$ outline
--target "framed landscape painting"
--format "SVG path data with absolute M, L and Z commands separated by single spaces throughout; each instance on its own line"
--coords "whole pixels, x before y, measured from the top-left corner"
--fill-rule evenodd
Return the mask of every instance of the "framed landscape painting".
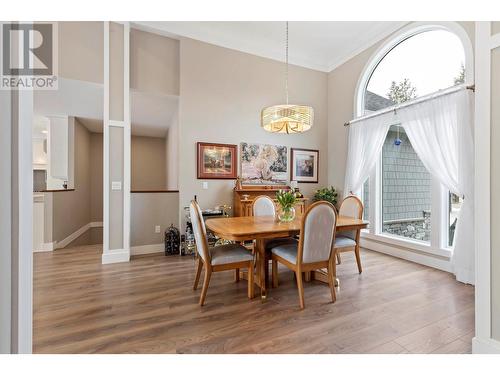
M 318 183 L 319 163 L 319 150 L 314 150 L 291 148 L 291 173 L 290 180 L 293 181 L 294 180 L 298 182 L 305 183 Z
M 237 179 L 237 145 L 197 142 L 197 179 Z
M 281 185 L 286 183 L 288 175 L 287 160 L 287 148 L 283 146 L 268 145 L 245 143 L 240 144 L 241 150 L 240 154 L 241 162 L 241 176 L 243 184 L 264 185 Z

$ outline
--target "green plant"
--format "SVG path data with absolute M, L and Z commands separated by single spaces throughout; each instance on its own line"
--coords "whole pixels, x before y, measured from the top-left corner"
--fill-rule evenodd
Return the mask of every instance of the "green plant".
M 316 191 L 313 197 L 313 202 L 320 201 L 325 201 L 329 202 L 334 205 L 337 203 L 337 198 L 338 194 L 333 186 L 331 187 L 327 187 L 319 189 Z
M 276 198 L 280 206 L 283 210 L 286 210 L 291 208 L 296 204 L 297 200 L 297 198 L 296 193 L 291 190 L 279 190 L 276 194 Z

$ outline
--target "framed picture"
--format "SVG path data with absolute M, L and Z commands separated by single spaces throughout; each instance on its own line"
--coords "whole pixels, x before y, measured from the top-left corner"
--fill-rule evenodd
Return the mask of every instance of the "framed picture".
M 197 179 L 237 179 L 237 145 L 197 142 Z
M 319 150 L 314 150 L 291 148 L 291 169 L 290 180 L 293 181 L 294 180 L 298 182 L 305 183 L 318 183 L 319 163 Z
M 243 184 L 264 185 L 282 185 L 287 183 L 287 149 L 285 146 L 265 145 L 260 144 L 240 143 L 241 149 L 240 155 L 241 161 L 241 175 Z

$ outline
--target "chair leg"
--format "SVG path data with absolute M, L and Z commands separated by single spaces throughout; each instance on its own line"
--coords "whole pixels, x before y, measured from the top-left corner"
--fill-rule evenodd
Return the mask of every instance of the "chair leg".
M 338 253 L 337 251 L 336 256 L 337 264 L 341 264 L 341 259 L 339 251 Z
M 333 259 L 329 264 L 327 271 L 328 273 L 328 281 L 331 292 L 332 303 L 333 302 L 337 301 L 336 300 L 335 281 L 334 278 L 334 267 L 332 263 L 336 262 Z
M 198 258 L 197 263 L 197 269 L 194 283 L 193 288 L 193 290 L 196 290 L 198 286 L 203 266 L 203 264 L 200 258 Z
M 235 281 L 236 283 L 240 281 L 240 269 L 238 268 L 236 269 L 235 270 Z
M 250 261 L 248 268 L 248 297 L 249 299 L 253 299 L 254 297 L 254 278 L 253 261 Z
M 272 284 L 273 288 L 277 288 L 279 283 L 278 278 L 278 264 L 277 260 L 273 259 L 272 262 Z
M 355 249 L 355 253 L 358 269 L 358 270 L 360 274 L 362 273 L 362 269 L 360 255 L 360 249 L 359 245 L 356 245 Z
M 302 276 L 301 272 L 297 271 L 295 272 L 297 283 L 299 298 L 299 300 L 300 308 L 303 309 L 305 308 L 304 297 L 304 292 Z
M 207 267 L 205 267 L 205 270 L 204 281 L 200 298 L 199 303 L 200 306 L 203 306 L 205 301 L 206 295 L 207 293 L 210 280 L 212 271 Z

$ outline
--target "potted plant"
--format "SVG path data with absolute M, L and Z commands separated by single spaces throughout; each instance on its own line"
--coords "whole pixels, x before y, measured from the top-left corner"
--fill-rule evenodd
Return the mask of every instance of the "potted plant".
M 338 194 L 333 186 L 329 187 L 325 187 L 317 190 L 313 196 L 313 200 L 314 202 L 319 201 L 325 201 L 329 202 L 333 205 L 336 205 L 337 201 L 337 198 Z
M 276 194 L 276 198 L 278 202 L 279 208 L 278 219 L 282 222 L 288 222 L 292 221 L 295 217 L 295 210 L 294 206 L 297 202 L 297 198 L 296 193 L 291 190 L 279 190 Z

